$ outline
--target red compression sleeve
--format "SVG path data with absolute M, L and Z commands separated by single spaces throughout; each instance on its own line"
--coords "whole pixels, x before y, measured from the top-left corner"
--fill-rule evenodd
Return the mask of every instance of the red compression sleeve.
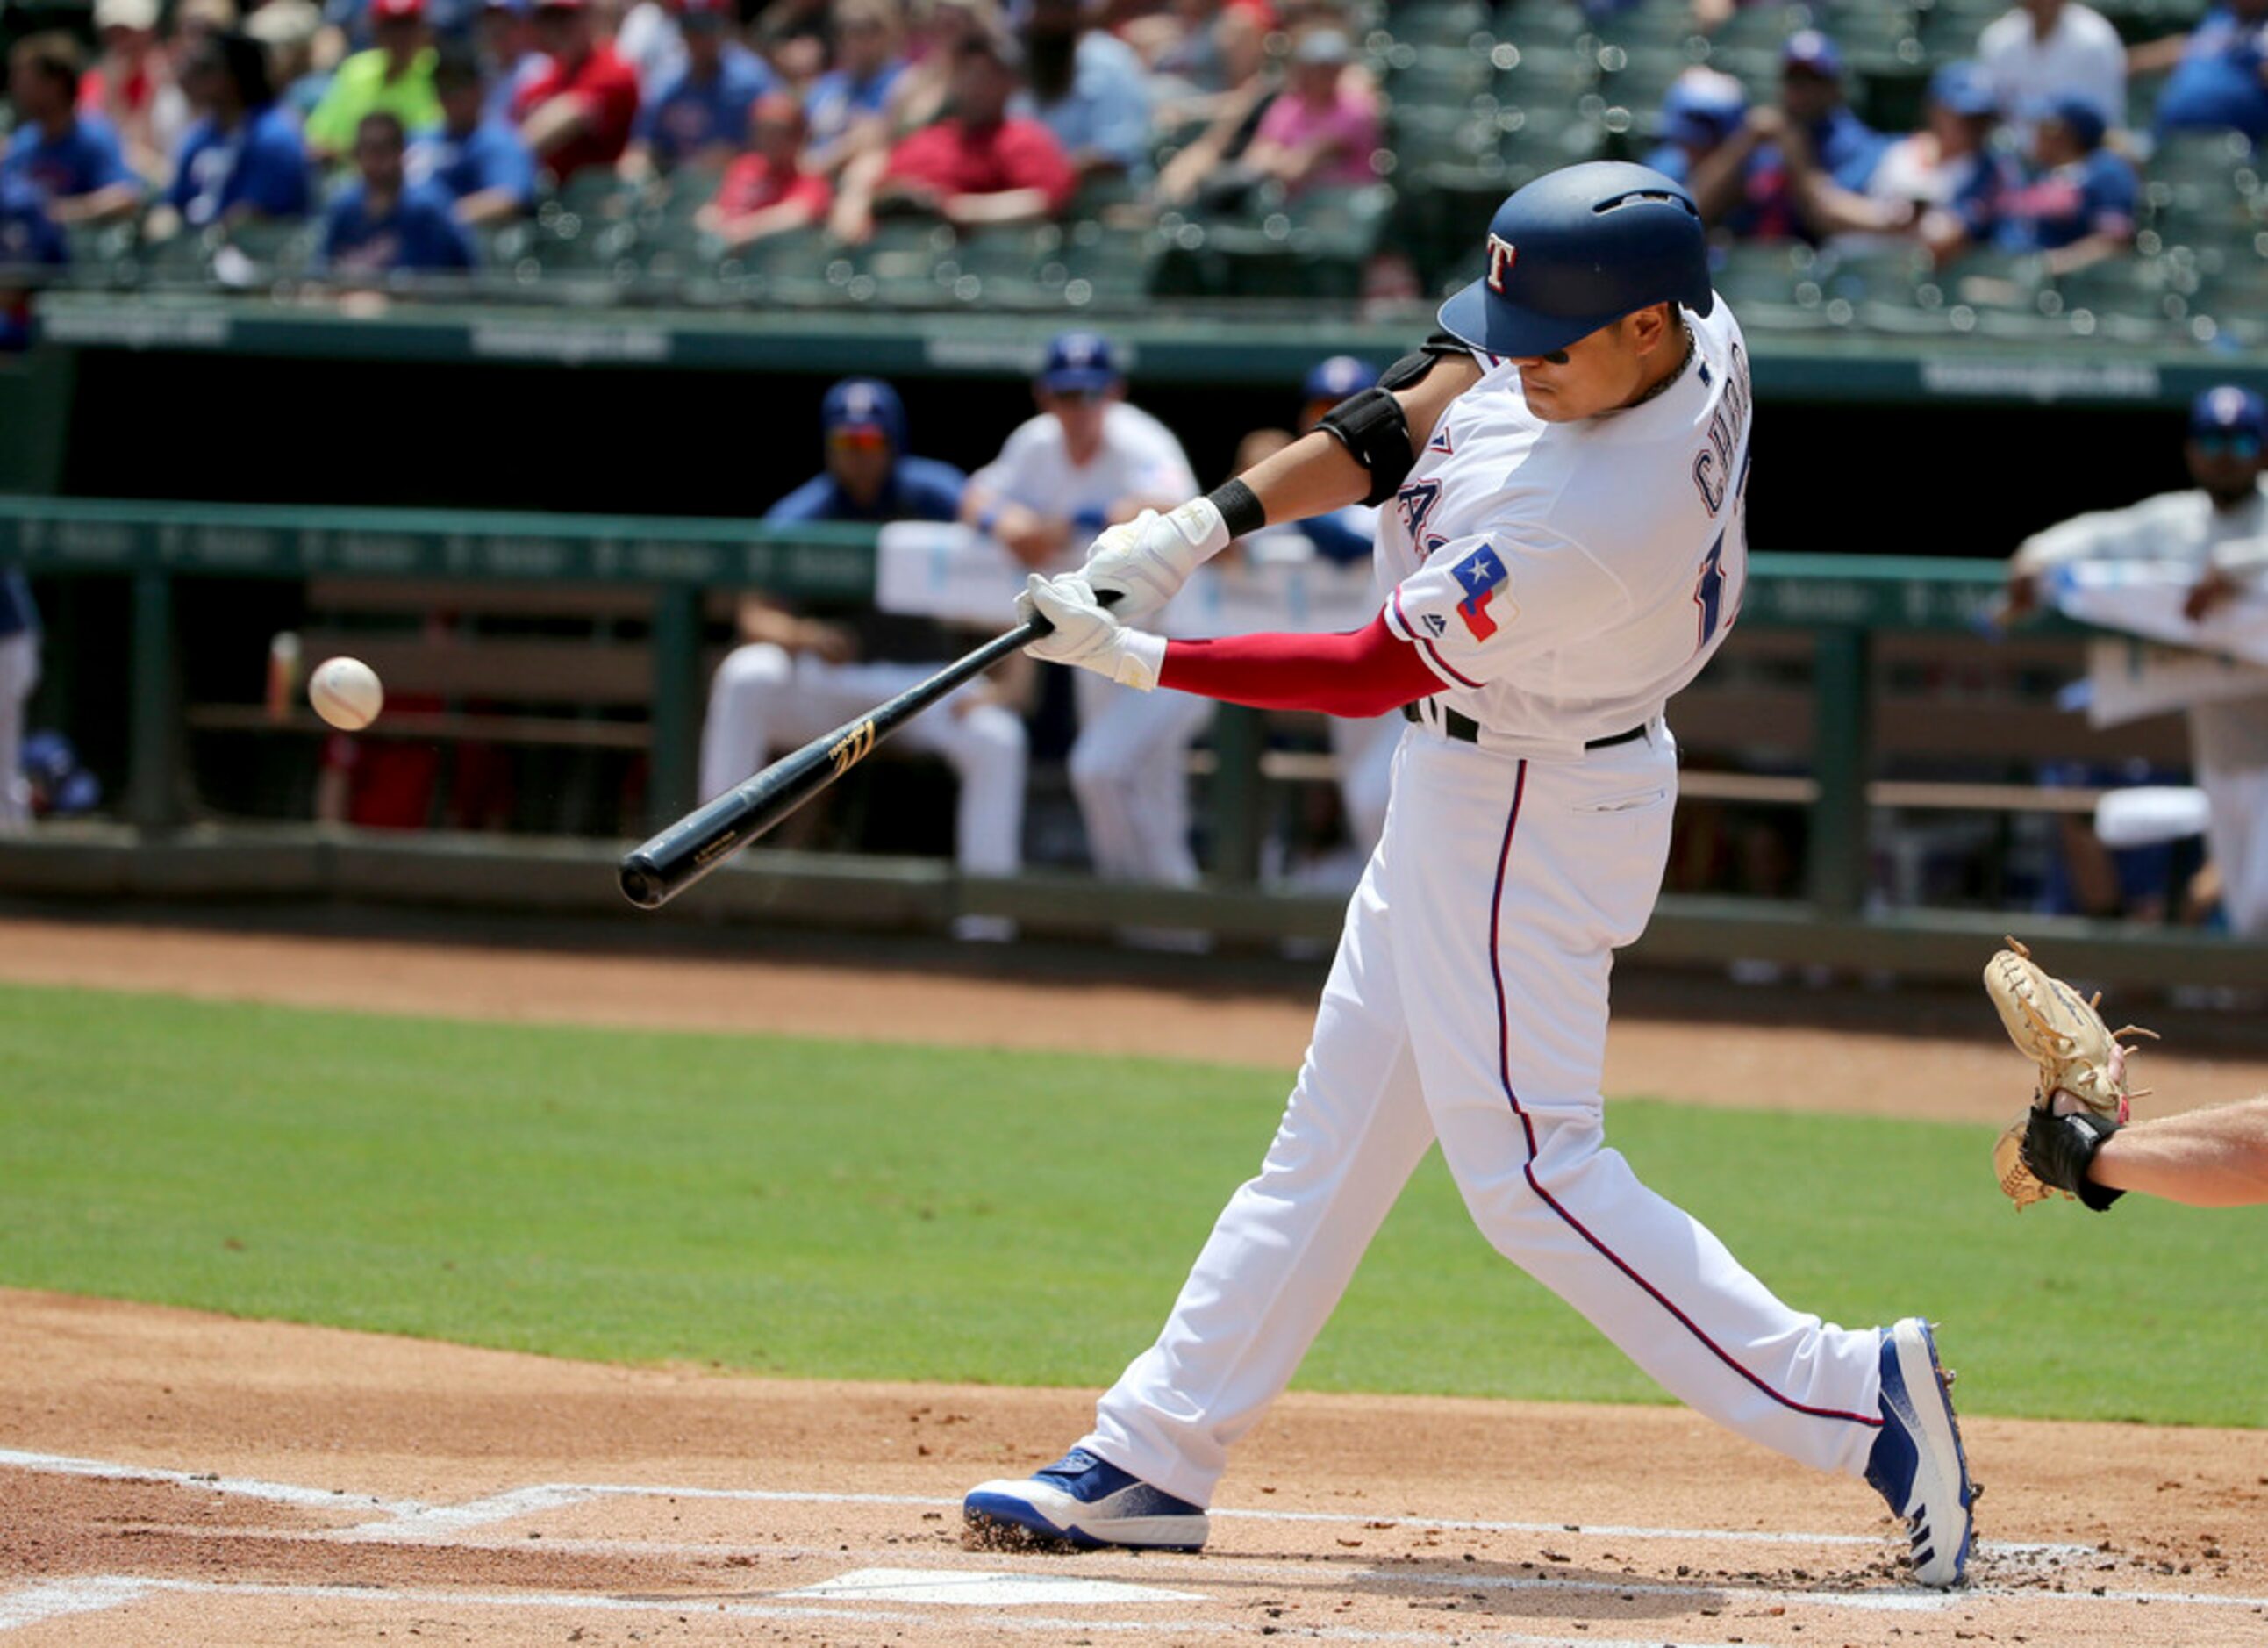
M 1328 634 L 1259 633 L 1214 639 L 1172 639 L 1167 642 L 1160 681 L 1164 687 L 1255 707 L 1316 711 L 1350 718 L 1375 716 L 1442 691 L 1442 684 L 1411 646 L 1391 632 L 1382 614 L 1363 631 Z

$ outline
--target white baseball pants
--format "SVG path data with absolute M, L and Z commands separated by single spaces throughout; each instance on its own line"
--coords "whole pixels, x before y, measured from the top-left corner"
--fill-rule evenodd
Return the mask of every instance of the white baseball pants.
M 792 655 L 777 645 L 759 642 L 737 648 L 724 659 L 713 678 L 703 738 L 700 788 L 705 802 L 750 777 L 771 754 L 799 748 L 929 677 L 932 666 L 883 662 L 833 664 L 809 654 Z M 895 745 L 941 757 L 957 774 L 956 860 L 964 872 L 993 876 L 1012 874 L 1020 867 L 1027 747 L 1021 718 L 1002 704 L 973 700 L 981 684 L 972 684 L 909 721 L 893 736 Z
M 2220 769 L 2199 763 L 2196 776 L 2208 802 L 2207 846 L 2219 875 L 2222 911 L 2233 933 L 2255 938 L 2268 934 L 2268 768 Z
M 1390 794 L 1395 752 L 1405 721 L 1399 713 L 1381 717 L 1358 720 L 1333 716 L 1329 722 L 1329 741 L 1338 767 L 1340 796 L 1350 838 L 1358 849 L 1366 854 L 1374 849 L 1382 834 Z
M 31 821 L 29 785 L 20 770 L 26 706 L 40 677 L 40 639 L 37 631 L 26 631 L 0 639 L 0 832 L 13 833 L 27 829 Z
M 1171 1494 L 1205 1504 L 1236 1442 L 1290 1379 L 1412 1170 L 1436 1138 L 1472 1216 L 1494 1246 L 1578 1309 L 1669 1392 L 1719 1423 L 1813 1467 L 1860 1475 L 1879 1430 L 1879 1333 L 1844 1330 L 1784 1305 L 1693 1218 L 1646 1189 L 1604 1139 L 1601 1084 L 1612 950 L 1635 940 L 1650 915 L 1667 858 L 1675 778 L 1675 745 L 1659 722 L 1650 736 L 1560 765 L 1521 760 L 1410 728 L 1400 743 L 1384 837 L 1353 898 L 1306 1060 L 1260 1174 L 1236 1191 L 1201 1253 L 1161 1334 L 1102 1399 L 1087 1447 Z
M 1190 821 L 1187 761 L 1189 747 L 1212 718 L 1213 700 L 1168 690 L 1141 692 L 1082 669 L 1075 673 L 1079 732 L 1069 756 L 1070 778 L 1079 802 L 1095 872 L 1108 878 L 1189 886 L 1198 880 L 1198 869 L 1189 839 Z

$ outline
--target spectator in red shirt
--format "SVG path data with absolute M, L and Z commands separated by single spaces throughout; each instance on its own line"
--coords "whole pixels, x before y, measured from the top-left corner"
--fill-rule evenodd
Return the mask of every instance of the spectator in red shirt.
M 548 67 L 526 84 L 513 100 L 512 115 L 522 138 L 540 164 L 563 182 L 578 172 L 593 166 L 613 167 L 628 146 L 639 106 L 639 88 L 635 70 L 618 55 L 611 41 L 599 37 L 585 0 L 540 0 L 535 11 L 538 44 L 549 61 Z
M 766 93 L 752 107 L 749 126 L 752 150 L 736 158 L 723 175 L 717 194 L 696 215 L 696 226 L 736 248 L 770 235 L 803 229 L 824 219 L 832 197 L 832 188 L 824 176 L 806 169 L 803 147 L 808 126 L 802 103 L 792 92 Z
M 908 209 L 935 213 L 954 225 L 971 226 L 1026 222 L 1053 216 L 1070 203 L 1078 176 L 1054 136 L 1036 121 L 1006 117 L 1006 106 L 1020 83 L 1020 50 L 1012 41 L 988 33 L 968 37 L 957 48 L 950 115 L 906 137 L 886 154 L 865 156 L 847 168 L 831 225 L 838 239 L 857 243 L 870 238 L 877 209 Z

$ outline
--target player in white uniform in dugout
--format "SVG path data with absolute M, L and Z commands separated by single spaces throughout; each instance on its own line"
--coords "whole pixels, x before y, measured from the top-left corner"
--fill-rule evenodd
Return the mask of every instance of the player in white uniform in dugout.
M 2126 508 L 2085 514 L 2047 528 L 2023 542 L 2011 562 L 2007 613 L 2014 617 L 2037 603 L 2040 582 L 2067 565 L 2091 560 L 2135 560 L 2173 565 L 2195 577 L 2184 609 L 2192 620 L 2203 617 L 2238 594 L 2268 589 L 2268 405 L 2257 393 L 2233 384 L 2207 388 L 2191 404 L 2184 455 L 2195 487 L 2154 496 Z M 2229 928 L 2246 936 L 2268 935 L 2268 697 L 2192 704 L 2186 712 L 2194 773 L 2209 805 L 2208 844 Z
M 986 1482 L 966 1497 L 963 1513 L 977 1540 L 1197 1548 L 1227 1453 L 1292 1375 L 1409 1176 L 1436 1139 L 1472 1216 L 1494 1246 L 1572 1304 L 1669 1392 L 1727 1427 L 1810 1466 L 1867 1479 L 1908 1523 L 1916 1577 L 1934 1586 L 1958 1581 L 1969 1554 L 1972 1490 L 1928 1325 L 1845 1329 L 1783 1304 L 1697 1221 L 1646 1188 L 1605 1140 L 1601 1086 L 1611 954 L 1645 927 L 1665 868 L 1677 773 L 1663 706 L 1702 669 L 1740 609 L 1751 388 L 1741 329 L 1710 287 L 1703 227 L 1688 192 L 1647 167 L 1602 161 L 1549 174 L 1507 200 L 1491 222 L 1484 277 L 1447 302 L 1440 335 L 1301 440 L 1204 499 L 1102 535 L 1080 573 L 1031 582 L 1024 603 L 1057 626 L 1033 651 L 1139 688 L 1162 686 L 1264 706 L 1406 714 L 1384 833 L 1353 898 L 1306 1060 L 1264 1163 L 1219 1216 L 1160 1336 L 1100 1401 L 1094 1430 L 1064 1460 L 1025 1480 Z M 1360 632 L 1170 641 L 1137 628 L 1199 563 L 1236 534 L 1366 499 L 1382 503 L 1378 550 L 1384 610 Z
M 1072 332 L 1054 338 L 1034 389 L 1041 412 L 1012 432 L 998 457 L 973 476 L 963 498 L 962 519 L 995 538 L 1028 567 L 1055 571 L 1072 565 L 1080 547 L 1107 526 L 1133 520 L 1144 508 L 1165 509 L 1195 491 L 1195 476 L 1178 440 L 1161 423 L 1124 401 L 1125 378 L 1109 342 L 1095 333 Z M 1187 759 L 1190 745 L 1212 719 L 1211 700 L 1174 692 L 1141 694 L 1083 673 L 1075 683 L 1079 732 L 1070 756 L 1070 770 L 1095 870 L 1108 877 L 1186 886 L 1198 878 L 1189 838 Z

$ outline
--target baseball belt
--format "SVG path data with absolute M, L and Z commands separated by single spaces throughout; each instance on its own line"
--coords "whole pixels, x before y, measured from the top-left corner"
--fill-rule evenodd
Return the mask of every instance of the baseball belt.
M 1480 728 L 1473 719 L 1444 706 L 1440 711 L 1442 732 L 1451 739 L 1478 745 Z M 1588 751 L 1618 745 L 1647 736 L 1646 725 L 1641 724 L 1617 734 L 1587 741 L 1584 747 Z M 1423 725 L 1425 721 L 1417 702 L 1403 706 L 1403 714 L 1408 721 Z

